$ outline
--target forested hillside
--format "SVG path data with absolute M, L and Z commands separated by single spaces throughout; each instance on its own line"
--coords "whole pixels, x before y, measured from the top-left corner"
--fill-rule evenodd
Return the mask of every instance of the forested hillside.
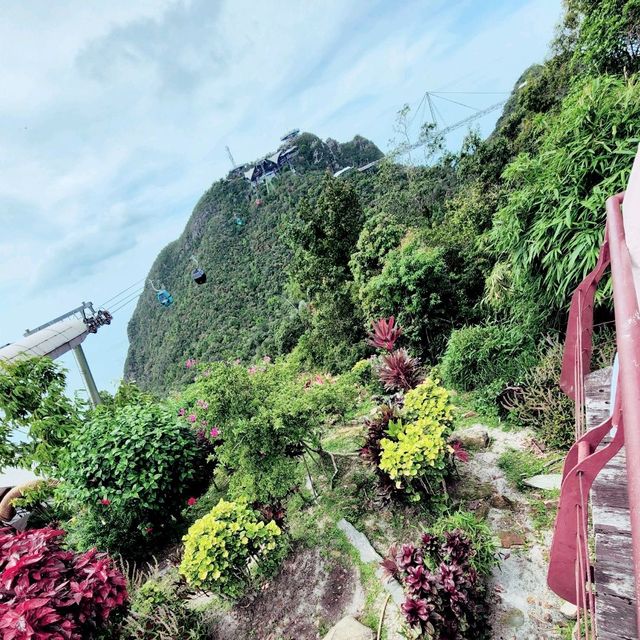
M 423 134 L 425 155 L 391 154 L 372 171 L 332 178 L 326 170 L 362 164 L 381 155 L 373 145 L 358 137 L 343 146 L 329 139 L 325 144 L 307 133 L 298 139 L 297 173 L 282 173 L 270 195 L 262 187 L 260 207 L 243 180 L 219 181 L 201 198 L 182 236 L 161 252 L 149 276 L 172 291 L 177 301 L 170 310 L 158 306 L 150 290 L 142 297 L 129 326 L 131 344 L 125 374 L 147 388 L 166 389 L 184 374 L 178 364 L 188 358 L 239 358 L 243 360 L 286 353 L 295 348 L 306 365 L 341 372 L 365 355 L 365 333 L 373 319 L 394 314 L 403 325 L 408 345 L 427 363 L 435 364 L 444 354 L 443 371 L 453 385 L 497 388 L 522 377 L 537 355 L 538 343 L 547 333 L 562 329 L 569 293 L 595 261 L 603 227 L 605 196 L 623 188 L 640 134 L 640 90 L 635 74 L 638 68 L 637 2 L 570 2 L 546 62 L 528 69 L 517 82 L 493 133 L 484 141 L 471 131 L 459 151 L 450 152 L 428 127 Z M 484 353 L 487 365 L 475 377 L 458 380 L 456 372 L 469 370 L 458 358 Z M 209 284 L 197 288 L 190 280 L 189 255 L 196 254 L 208 272 Z M 399 128 L 411 115 L 404 109 L 399 116 Z
M 288 335 L 288 320 L 291 315 L 295 326 L 295 301 L 285 294 L 286 270 L 291 254 L 285 238 L 300 201 L 318 196 L 323 173 L 351 165 L 360 165 L 379 158 L 382 154 L 373 143 L 357 136 L 350 143 L 340 144 L 329 139 L 325 144 L 312 134 L 303 134 L 295 141 L 301 151 L 292 163 L 296 173 L 287 171 L 280 175 L 275 189 L 268 196 L 264 185 L 258 199 L 245 179 L 218 180 L 199 200 L 181 237 L 163 249 L 150 270 L 149 277 L 157 287 L 165 286 L 175 298 L 173 306 L 166 309 L 158 304 L 152 290 L 148 288 L 141 298 L 129 324 L 130 347 L 125 368 L 126 376 L 146 387 L 158 390 L 170 387 L 184 370 L 175 365 L 189 357 L 210 359 L 237 358 L 247 360 L 260 355 L 286 352 L 293 346 Z M 207 273 L 207 284 L 199 288 L 191 279 L 192 255 L 196 256 Z

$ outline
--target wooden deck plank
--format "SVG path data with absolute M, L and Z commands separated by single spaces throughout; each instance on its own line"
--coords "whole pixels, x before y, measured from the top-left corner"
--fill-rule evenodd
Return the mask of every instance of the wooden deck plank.
M 591 509 L 593 528 L 595 536 L 595 580 L 597 597 L 596 606 L 596 621 L 599 640 L 638 640 L 634 599 L 634 578 L 632 568 L 629 510 L 626 481 L 625 453 L 624 448 L 604 467 L 594 482 L 591 493 Z M 585 378 L 586 425 L 589 429 L 599 426 L 610 414 L 610 399 L 611 367 L 594 372 Z M 601 446 L 609 441 L 607 437 Z

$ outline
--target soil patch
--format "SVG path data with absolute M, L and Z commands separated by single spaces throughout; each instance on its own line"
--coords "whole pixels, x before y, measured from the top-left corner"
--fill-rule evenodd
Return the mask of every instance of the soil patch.
M 356 568 L 344 565 L 341 558 L 324 558 L 317 549 L 298 549 L 286 559 L 279 574 L 254 597 L 244 599 L 213 623 L 212 635 L 215 640 L 317 640 L 321 634 L 346 615 L 358 615 L 364 606 L 364 594 Z

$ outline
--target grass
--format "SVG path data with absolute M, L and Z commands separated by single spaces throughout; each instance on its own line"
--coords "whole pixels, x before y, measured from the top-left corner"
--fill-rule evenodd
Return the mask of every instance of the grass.
M 551 529 L 554 524 L 557 511 L 557 507 L 553 506 L 549 506 L 549 502 L 559 497 L 559 490 L 550 490 L 544 492 L 544 499 L 539 498 L 535 498 L 530 501 L 532 520 L 533 525 L 535 530 L 541 532 Z
M 550 471 L 548 464 L 553 455 L 542 457 L 536 457 L 532 452 L 511 449 L 502 453 L 498 461 L 499 468 L 503 470 L 508 481 L 514 486 L 521 491 L 526 491 L 531 489 L 524 484 L 524 480 L 535 475 Z

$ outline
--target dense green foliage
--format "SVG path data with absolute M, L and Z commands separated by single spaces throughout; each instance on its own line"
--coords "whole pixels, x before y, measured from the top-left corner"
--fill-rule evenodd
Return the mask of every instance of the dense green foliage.
M 87 548 L 96 545 L 114 551 L 132 551 L 169 524 L 172 516 L 177 515 L 198 482 L 206 484 L 207 478 L 197 477 L 203 452 L 196 440 L 193 430 L 185 424 L 180 424 L 171 410 L 160 405 L 149 404 L 97 410 L 71 441 L 62 468 L 63 485 L 61 489 L 81 513 L 69 525 L 70 535 L 76 545 Z
M 0 469 L 6 465 L 15 464 L 28 468 L 32 467 L 41 474 L 55 475 L 60 454 L 67 441 L 81 423 L 82 407 L 65 395 L 65 374 L 61 367 L 47 358 L 30 358 L 10 363 L 0 362 Z
M 244 502 L 230 502 L 221 500 L 211 512 L 194 523 L 184 538 L 185 545 L 184 556 L 180 566 L 180 571 L 191 586 L 236 598 L 251 582 L 260 561 L 276 548 L 278 537 L 282 532 L 272 519 L 266 524 Z
M 287 269 L 291 256 L 291 250 L 287 240 L 297 214 L 297 207 L 308 200 L 315 201 L 326 169 L 334 170 L 349 164 L 370 162 L 380 157 L 380 151 L 371 143 L 359 137 L 344 145 L 333 142 L 324 143 L 311 134 L 303 134 L 295 140 L 301 153 L 292 161 L 297 173 L 285 172 L 273 183 L 276 187 L 267 194 L 263 185 L 257 197 L 244 179 L 218 180 L 202 196 L 180 238 L 163 249 L 150 270 L 149 276 L 157 286 L 164 285 L 173 295 L 176 302 L 169 308 L 160 307 L 150 287 L 141 296 L 128 328 L 130 347 L 125 368 L 126 377 L 135 380 L 144 388 L 163 391 L 189 381 L 189 372 L 174 365 L 191 357 L 206 360 L 238 358 L 248 362 L 256 356 L 284 354 L 292 349 L 303 329 L 297 310 L 299 298 L 293 299 L 286 293 Z M 191 279 L 190 255 L 196 255 L 207 274 L 207 284 L 198 287 Z M 241 226 L 236 225 L 236 217 L 245 223 Z
M 476 325 L 457 330 L 452 333 L 442 359 L 441 370 L 446 383 L 458 390 L 471 390 L 491 384 L 495 380 L 513 383 L 521 378 L 527 366 L 533 362 L 534 341 L 523 335 L 519 328 L 507 325 Z
M 246 368 L 238 364 L 216 363 L 201 366 L 196 382 L 187 387 L 180 400 L 184 419 L 209 430 L 215 429 L 213 438 L 219 445 L 215 450 L 215 457 L 229 474 L 229 489 L 232 496 L 244 496 L 252 502 L 271 503 L 287 496 L 298 483 L 296 472 L 299 458 L 303 453 L 319 449 L 322 428 L 329 419 L 344 416 L 346 412 L 355 406 L 357 390 L 350 375 L 337 378 L 299 373 L 293 361 L 281 361 L 274 364 L 263 363 L 259 366 Z

